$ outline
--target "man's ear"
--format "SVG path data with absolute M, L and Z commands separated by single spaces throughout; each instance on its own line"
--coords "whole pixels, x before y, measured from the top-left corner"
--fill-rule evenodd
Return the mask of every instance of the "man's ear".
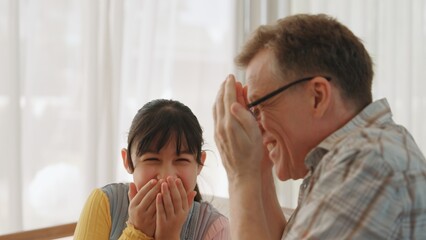
M 123 164 L 128 173 L 131 174 L 133 173 L 133 170 L 129 164 L 128 154 L 128 150 L 125 148 L 124 147 L 121 151 L 122 161 L 123 159 Z
M 311 79 L 312 101 L 312 108 L 314 115 L 314 117 L 320 118 L 324 116 L 328 109 L 331 101 L 331 86 L 329 80 L 323 77 L 317 77 L 312 80 Z
M 204 165 L 206 158 L 206 153 L 205 151 L 201 151 L 201 159 L 200 157 L 201 164 L 198 165 L 197 175 L 198 173 L 199 175 Z

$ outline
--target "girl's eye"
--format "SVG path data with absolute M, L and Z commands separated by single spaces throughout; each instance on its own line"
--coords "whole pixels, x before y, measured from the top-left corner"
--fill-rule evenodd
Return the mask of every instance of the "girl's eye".
M 190 160 L 188 159 L 182 158 L 176 159 L 177 162 L 190 162 Z
M 159 161 L 159 159 L 155 158 L 147 158 L 142 160 L 144 161 L 142 162 L 152 162 Z

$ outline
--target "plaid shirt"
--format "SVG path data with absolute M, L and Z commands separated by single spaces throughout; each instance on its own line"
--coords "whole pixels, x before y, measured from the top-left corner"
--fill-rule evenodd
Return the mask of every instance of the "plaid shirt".
M 390 108 L 386 100 L 382 99 L 371 104 L 343 127 L 328 137 L 307 155 L 305 162 L 310 171 L 302 183 L 299 195 L 299 203 L 297 209 L 289 220 L 283 235 L 283 239 L 426 239 L 426 160 L 409 133 L 404 127 L 397 125 L 393 122 Z

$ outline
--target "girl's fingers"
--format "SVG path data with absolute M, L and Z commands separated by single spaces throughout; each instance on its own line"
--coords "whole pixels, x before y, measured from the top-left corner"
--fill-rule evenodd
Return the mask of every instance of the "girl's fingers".
M 177 210 L 182 209 L 182 204 L 181 195 L 177 187 L 176 183 L 177 179 L 173 177 L 168 177 L 167 180 L 171 197 L 172 203 L 174 208 L 174 212 L 179 211 Z
M 165 182 L 161 184 L 161 189 L 162 197 L 166 218 L 174 215 L 174 209 L 172 201 L 170 194 L 169 187 L 167 183 Z
M 140 208 L 145 211 L 146 210 L 147 210 L 149 206 L 153 205 L 157 193 L 160 192 L 160 188 L 161 180 L 159 181 L 152 179 L 154 180 L 150 180 L 147 184 L 145 184 L 138 192 L 133 182 L 129 186 L 129 192 L 128 192 L 130 204 L 129 207 L 132 208 Z
M 133 201 L 132 200 L 135 196 L 137 194 L 137 190 L 135 185 L 132 181 L 129 185 L 129 189 L 128 193 L 129 201 Z
M 155 203 L 156 209 L 156 216 L 157 222 L 160 221 L 164 221 L 164 220 L 166 217 L 163 201 L 163 198 L 161 193 L 158 193 L 156 196 L 156 205 Z
M 183 185 L 182 180 L 178 178 L 178 179 L 175 180 L 175 182 L 178 192 L 179 190 L 181 205 L 184 210 L 188 209 L 188 202 L 187 197 L 188 197 L 185 189 Z
M 129 187 L 129 200 L 135 205 L 139 205 L 140 203 L 148 192 L 156 185 L 157 181 L 158 180 L 152 179 L 146 184 L 138 191 L 134 183 L 131 183 Z M 136 190 L 136 195 L 135 193 Z
M 140 207 L 143 209 L 147 209 L 149 206 L 154 205 L 157 193 L 159 193 L 161 190 L 161 185 L 163 182 L 163 180 L 158 180 L 160 181 L 155 180 L 155 185 L 144 195 L 142 199 L 138 205 Z

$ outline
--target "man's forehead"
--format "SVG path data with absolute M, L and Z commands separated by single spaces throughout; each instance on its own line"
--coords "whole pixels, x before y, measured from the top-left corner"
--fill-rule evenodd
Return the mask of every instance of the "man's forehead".
M 254 58 L 250 63 L 246 70 L 246 76 L 247 96 L 249 100 L 254 100 L 263 95 L 269 89 L 273 89 L 277 83 L 273 79 L 273 73 L 270 67 L 270 61 L 263 55 L 259 55 L 261 56 L 255 55 L 259 58 Z

